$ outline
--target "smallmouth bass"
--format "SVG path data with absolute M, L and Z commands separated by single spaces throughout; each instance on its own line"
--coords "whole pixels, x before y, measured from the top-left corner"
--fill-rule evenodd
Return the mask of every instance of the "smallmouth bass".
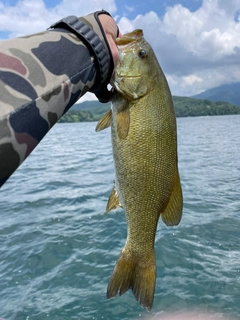
M 120 61 L 113 75 L 111 82 L 114 89 L 111 110 L 101 118 L 95 130 L 99 131 L 111 126 L 112 144 L 116 181 L 106 208 L 107 212 L 120 206 L 125 210 L 128 229 L 128 233 L 126 243 L 118 259 L 109 282 L 107 292 L 107 297 L 112 298 L 119 292 L 120 296 L 131 288 L 136 299 L 144 307 L 150 310 L 153 304 L 156 276 L 156 267 L 154 245 L 157 226 L 160 215 L 165 223 L 170 226 L 178 224 L 181 220 L 183 203 L 180 179 L 178 170 L 177 149 L 177 138 L 176 119 L 170 89 L 153 50 L 144 38 L 142 30 L 136 30 L 116 40 L 120 56 Z

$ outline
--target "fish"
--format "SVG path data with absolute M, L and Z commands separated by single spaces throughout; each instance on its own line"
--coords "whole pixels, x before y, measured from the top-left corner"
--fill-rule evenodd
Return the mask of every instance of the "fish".
M 176 119 L 172 97 L 167 81 L 152 47 L 145 39 L 141 28 L 124 35 L 116 40 L 120 59 L 111 79 L 113 90 L 111 109 L 99 120 L 95 130 L 98 132 L 111 126 L 111 136 L 115 175 L 115 183 L 106 207 L 106 213 L 119 207 L 125 210 L 128 231 L 125 245 L 120 254 L 113 271 L 107 289 L 107 298 L 114 298 L 119 291 L 120 296 L 131 289 L 136 299 L 140 305 L 150 311 L 153 305 L 156 277 L 156 262 L 154 245 L 159 216 L 167 226 L 178 225 L 182 217 L 183 197 L 178 166 L 177 143 L 177 132 Z

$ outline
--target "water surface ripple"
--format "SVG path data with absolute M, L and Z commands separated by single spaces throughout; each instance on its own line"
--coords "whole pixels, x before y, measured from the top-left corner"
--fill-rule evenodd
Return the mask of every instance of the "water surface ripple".
M 32 154 L 1 189 L 0 212 L 0 316 L 8 320 L 28 320 L 105 319 L 124 320 L 144 318 L 147 314 L 155 319 L 170 311 L 175 312 L 202 310 L 216 315 L 240 319 L 240 158 L 240 116 L 220 116 L 214 117 L 178 118 L 178 135 L 179 165 L 184 197 L 184 206 L 183 219 L 178 227 L 167 227 L 160 220 L 156 237 L 157 276 L 154 305 L 150 314 L 143 310 L 134 299 L 131 292 L 111 300 L 106 300 L 106 288 L 113 267 L 126 238 L 126 225 L 124 212 L 120 209 L 106 215 L 104 211 L 113 183 L 114 177 L 109 129 L 99 133 L 94 132 L 96 123 L 57 124 Z

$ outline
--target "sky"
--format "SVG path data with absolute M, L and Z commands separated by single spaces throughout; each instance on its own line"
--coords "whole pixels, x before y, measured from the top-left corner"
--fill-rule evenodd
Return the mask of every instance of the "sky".
M 150 0 L 146 1 L 140 0 L 36 0 L 17 0 L 0 1 L 0 39 L 4 40 L 10 38 L 34 33 L 45 30 L 53 23 L 68 15 L 82 16 L 94 11 L 104 9 L 110 12 L 116 21 L 122 34 L 139 28 L 143 30 L 145 39 L 150 43 L 154 50 L 161 66 L 166 76 L 173 95 L 184 96 L 191 96 L 211 88 L 240 81 L 240 0 Z M 93 99 L 93 95 L 87 94 L 84 100 Z

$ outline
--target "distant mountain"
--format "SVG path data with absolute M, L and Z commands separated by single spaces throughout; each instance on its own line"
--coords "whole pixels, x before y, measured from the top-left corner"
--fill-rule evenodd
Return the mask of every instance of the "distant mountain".
M 214 102 L 221 101 L 225 101 L 235 105 L 240 106 L 240 82 L 238 83 L 229 84 L 225 85 L 222 85 L 218 87 L 207 90 L 199 94 L 192 96 L 192 98 L 205 99 L 207 99 Z

